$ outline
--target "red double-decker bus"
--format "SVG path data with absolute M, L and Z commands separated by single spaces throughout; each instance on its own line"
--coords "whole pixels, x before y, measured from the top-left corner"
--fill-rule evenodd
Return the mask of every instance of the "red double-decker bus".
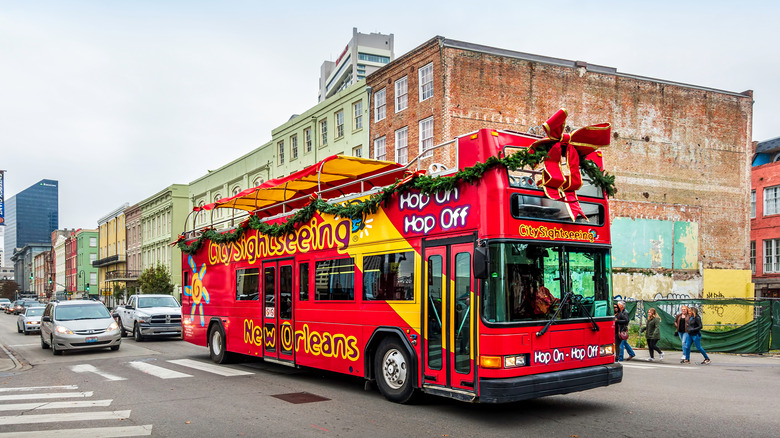
M 213 361 L 223 364 L 239 355 L 255 356 L 274 363 L 327 370 L 373 380 L 388 400 L 405 403 L 420 391 L 466 401 L 507 402 L 589 389 L 621 382 L 623 369 L 614 359 L 614 322 L 611 287 L 609 209 L 604 190 L 586 181 L 576 193 L 580 213 L 572 221 L 570 201 L 546 197 L 538 182 L 545 172 L 494 165 L 516 154 L 526 154 L 539 137 L 495 130 L 481 130 L 455 139 L 458 167 L 435 177 L 412 172 L 396 163 L 333 155 L 302 171 L 195 210 L 197 216 L 222 207 L 243 215 L 232 228 L 220 231 L 206 227 L 185 233 L 178 242 L 183 251 L 183 339 L 208 348 Z M 582 156 L 603 170 L 599 151 Z

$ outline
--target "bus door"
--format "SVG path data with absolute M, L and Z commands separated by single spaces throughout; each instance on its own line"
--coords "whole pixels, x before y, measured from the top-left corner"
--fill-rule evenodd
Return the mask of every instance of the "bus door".
M 293 263 L 291 259 L 281 261 L 272 261 L 264 262 L 262 266 L 263 314 L 263 321 L 264 357 L 286 361 L 293 361 L 293 278 Z
M 473 239 L 468 243 L 460 243 L 425 247 L 425 266 L 426 270 L 424 310 L 424 332 L 425 342 L 423 382 L 428 386 L 437 386 L 475 392 L 474 341 L 473 337 L 474 327 L 475 297 L 473 291 L 472 265 Z

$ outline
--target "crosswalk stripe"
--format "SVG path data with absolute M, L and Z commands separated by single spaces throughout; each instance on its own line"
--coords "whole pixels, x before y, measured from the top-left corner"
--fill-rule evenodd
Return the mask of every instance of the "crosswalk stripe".
M 71 367 L 71 370 L 77 373 L 93 373 L 112 381 L 117 381 L 126 380 L 125 378 L 114 375 L 100 370 L 92 365 L 86 364 L 79 365 L 75 365 Z
M 86 392 L 57 393 L 20 394 L 0 396 L 0 402 L 4 401 L 21 400 L 53 399 L 54 398 L 83 398 L 92 397 L 93 392 L 90 391 Z
M 0 392 L 18 392 L 27 391 L 50 390 L 58 389 L 67 390 L 74 390 L 79 388 L 75 385 L 65 385 L 61 386 L 45 386 L 27 387 L 5 388 L 0 388 Z
M 192 377 L 192 375 L 187 374 L 154 365 L 150 364 L 146 362 L 137 361 L 133 361 L 128 364 L 134 368 L 147 374 L 164 379 L 183 378 Z
M 29 415 L 7 416 L 0 417 L 0 425 L 36 424 L 47 423 L 53 423 L 69 421 L 83 421 L 100 420 L 123 419 L 130 417 L 130 410 L 122 411 L 98 411 L 74 413 L 43 414 L 39 415 Z
M 183 366 L 224 376 L 251 375 L 255 373 L 238 370 L 213 364 L 209 364 L 198 361 L 187 359 L 181 359 L 179 360 L 168 360 L 168 362 Z
M 665 369 L 669 368 L 678 369 L 694 369 L 691 367 L 682 366 L 676 365 L 664 365 L 658 364 L 654 365 L 646 364 L 638 364 L 634 363 L 630 364 L 623 363 L 623 366 L 628 368 L 649 369 Z
M 27 403 L 5 404 L 0 404 L 0 411 L 11 411 L 18 410 L 23 411 L 43 409 L 55 409 L 78 408 L 103 407 L 111 406 L 112 399 L 106 400 L 84 401 L 71 401 L 49 402 Z
M 110 427 L 74 429 L 58 429 L 53 433 L 59 438 L 82 438 L 86 436 L 93 438 L 111 438 L 120 437 L 143 436 L 151 435 L 153 425 L 149 424 L 150 425 Z M 16 438 L 35 437 L 39 437 L 46 432 L 38 431 L 26 431 L 22 432 L 16 432 L 0 433 L 0 437 L 12 437 Z

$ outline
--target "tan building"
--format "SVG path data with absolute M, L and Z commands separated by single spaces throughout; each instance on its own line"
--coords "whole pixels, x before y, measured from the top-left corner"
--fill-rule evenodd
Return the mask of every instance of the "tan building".
M 130 205 L 126 203 L 98 220 L 99 244 L 98 259 L 91 264 L 98 269 L 98 291 L 101 296 L 107 297 L 118 291 L 124 290 L 128 281 L 126 259 L 126 224 L 125 211 Z

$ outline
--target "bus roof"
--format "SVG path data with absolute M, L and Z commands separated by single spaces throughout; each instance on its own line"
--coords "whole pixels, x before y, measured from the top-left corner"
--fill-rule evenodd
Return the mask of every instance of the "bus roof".
M 317 163 L 285 177 L 270 180 L 256 187 L 247 189 L 231 197 L 222 199 L 213 203 L 193 208 L 194 212 L 219 208 L 232 208 L 256 213 L 268 217 L 305 206 L 311 196 L 315 195 L 325 200 L 389 185 L 401 178 L 408 172 L 407 167 L 394 162 L 339 155 L 332 155 Z

